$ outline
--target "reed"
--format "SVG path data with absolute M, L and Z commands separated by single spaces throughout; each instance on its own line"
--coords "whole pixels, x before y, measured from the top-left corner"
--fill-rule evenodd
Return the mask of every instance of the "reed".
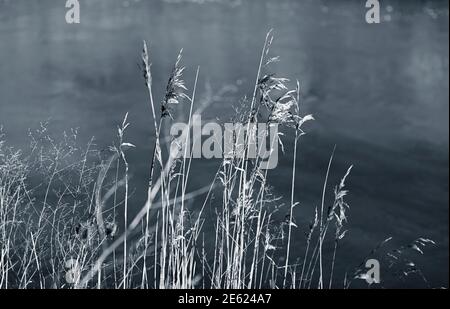
M 154 98 L 152 67 L 148 45 L 144 42 L 141 57 L 143 74 L 154 135 L 154 140 L 149 158 L 148 185 L 146 203 L 138 209 L 133 203 L 128 154 L 138 147 L 128 141 L 130 126 L 127 112 L 117 130 L 117 140 L 109 149 L 97 150 L 93 139 L 86 147 L 78 147 L 76 130 L 57 138 L 50 136 L 47 123 L 30 133 L 31 149 L 26 153 L 7 147 L 4 135 L 0 135 L 0 288 L 150 288 L 173 289 L 212 288 L 238 289 L 251 288 L 334 288 L 339 278 L 346 289 L 365 276 L 361 265 L 339 277 L 336 273 L 339 244 L 347 234 L 347 213 L 349 206 L 345 199 L 348 193 L 346 185 L 353 167 L 348 169 L 335 189 L 333 199 L 329 202 L 329 180 L 335 151 L 331 156 L 325 176 L 320 206 L 316 208 L 306 236 L 296 222 L 299 186 L 296 182 L 299 147 L 305 124 L 314 119 L 312 115 L 302 115 L 300 82 L 291 88 L 289 79 L 277 76 L 272 70 L 272 63 L 279 61 L 279 57 L 270 55 L 274 37 L 270 30 L 262 47 L 253 90 L 248 99 L 243 98 L 233 121 L 245 124 L 246 134 L 244 140 L 234 140 L 234 156 L 224 155 L 212 179 L 204 182 L 204 187 L 192 193 L 188 191 L 193 165 L 188 152 L 194 142 L 187 133 L 180 144 L 170 144 L 167 154 L 163 148 L 173 137 L 164 135 L 164 127 L 170 125 L 175 117 L 182 118 L 177 112 L 186 108 L 188 128 L 193 127 L 193 114 L 200 114 L 217 96 L 200 97 L 197 90 L 201 71 L 197 69 L 193 78 L 193 89 L 189 90 L 184 81 L 185 69 L 182 64 L 182 50 L 176 58 L 163 96 L 159 101 Z M 282 127 L 278 144 L 269 145 L 271 150 L 278 146 L 284 151 L 290 143 L 287 134 L 293 135 L 293 155 L 289 202 L 286 207 L 270 183 L 267 169 L 262 169 L 261 160 L 249 155 L 256 122 L 264 123 L 267 129 L 275 125 Z M 420 238 L 414 242 L 386 255 L 397 261 L 404 260 L 410 273 L 416 273 L 426 282 L 425 277 L 415 263 L 399 256 L 410 250 L 423 253 L 424 248 L 435 243 L 430 239 Z M 331 263 L 324 257 L 329 241 L 332 249 Z M 212 207 L 216 217 L 205 215 L 205 206 Z M 294 248 L 294 240 L 304 239 L 304 247 Z M 221 89 L 218 95 L 226 97 L 228 89 Z M 282 211 L 287 213 L 283 220 L 278 220 Z M 131 208 L 138 211 L 131 217 Z M 239 149 L 244 155 L 236 155 Z M 302 250 L 304 256 L 296 256 Z

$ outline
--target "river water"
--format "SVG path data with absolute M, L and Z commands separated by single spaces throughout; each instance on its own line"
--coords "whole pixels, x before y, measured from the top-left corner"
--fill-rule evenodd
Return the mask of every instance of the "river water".
M 282 59 L 273 68 L 283 76 L 299 80 L 302 86 L 304 113 L 313 113 L 317 120 L 306 127 L 307 135 L 302 138 L 299 150 L 296 199 L 302 204 L 295 215 L 300 225 L 306 225 L 320 201 L 322 184 L 333 147 L 337 146 L 335 161 L 331 171 L 331 183 L 336 183 L 351 163 L 355 166 L 349 179 L 350 227 L 347 241 L 338 252 L 341 265 L 338 272 L 358 263 L 371 248 L 389 236 L 393 236 L 393 247 L 404 245 L 421 236 L 435 240 L 438 246 L 428 249 L 424 257 L 415 257 L 433 286 L 448 286 L 448 208 L 449 96 L 448 1 L 383 1 L 380 24 L 366 24 L 364 1 L 232 0 L 228 1 L 138 0 L 81 0 L 81 24 L 66 25 L 64 1 L 0 0 L 0 120 L 11 146 L 27 147 L 27 129 L 39 127 L 39 122 L 49 120 L 55 133 L 78 127 L 81 142 L 86 143 L 93 135 L 101 148 L 114 141 L 117 126 L 127 111 L 131 125 L 128 138 L 139 147 L 130 156 L 136 196 L 144 196 L 147 162 L 152 143 L 152 128 L 144 84 L 138 66 L 143 40 L 149 41 L 155 85 L 155 96 L 161 98 L 171 68 L 179 50 L 183 48 L 183 62 L 186 66 L 185 77 L 188 87 L 192 88 L 196 68 L 200 65 L 199 96 L 204 96 L 210 88 L 214 93 L 226 86 L 229 91 L 205 111 L 204 118 L 219 118 L 224 122 L 233 112 L 232 104 L 245 94 L 250 95 L 265 34 L 269 29 L 274 28 L 275 39 L 271 51 Z M 288 143 L 287 153 L 280 158 L 279 168 L 270 174 L 278 194 L 288 196 L 292 161 L 292 145 Z M 195 162 L 199 165 L 191 180 L 192 189 L 203 186 L 219 162 Z M 421 285 L 413 283 L 396 283 L 396 287 Z M 136 197 L 139 206 L 143 198 Z

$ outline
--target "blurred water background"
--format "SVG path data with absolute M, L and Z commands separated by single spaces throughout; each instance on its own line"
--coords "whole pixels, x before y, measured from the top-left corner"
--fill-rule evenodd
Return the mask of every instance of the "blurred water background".
M 329 157 L 335 144 L 337 148 L 330 183 L 336 183 L 351 163 L 355 166 L 349 181 L 351 211 L 348 238 L 338 252 L 340 276 L 349 267 L 356 266 L 370 249 L 389 236 L 393 237 L 393 247 L 406 244 L 421 236 L 434 239 L 438 246 L 427 250 L 426 257 L 415 257 L 433 286 L 448 286 L 448 214 L 449 92 L 448 1 L 382 1 L 381 24 L 370 25 L 365 22 L 365 1 L 230 0 L 198 1 L 168 0 L 81 0 L 81 25 L 66 25 L 64 1 L 0 0 L 0 121 L 11 145 L 21 148 L 28 146 L 27 132 L 48 119 L 54 133 L 78 127 L 80 143 L 87 143 L 93 135 L 99 148 L 106 147 L 115 140 L 116 128 L 127 111 L 132 125 L 128 133 L 129 140 L 138 146 L 130 155 L 133 177 L 135 211 L 144 201 L 149 157 L 152 144 L 152 124 L 144 85 L 138 65 L 143 38 L 149 42 L 153 65 L 155 96 L 161 98 L 172 66 L 180 49 L 184 49 L 185 78 L 192 89 L 196 67 L 200 65 L 199 96 L 219 92 L 225 85 L 229 91 L 205 112 L 204 119 L 218 118 L 224 122 L 234 113 L 232 105 L 251 92 L 266 31 L 273 27 L 275 35 L 272 53 L 281 57 L 281 62 L 273 67 L 284 76 L 299 80 L 302 86 L 304 113 L 313 113 L 317 121 L 308 125 L 299 150 L 296 199 L 303 205 L 297 209 L 296 218 L 301 229 L 305 229 L 320 201 L 322 185 Z M 288 142 L 286 155 L 280 158 L 279 168 L 270 176 L 279 195 L 289 196 L 292 145 Z M 219 163 L 214 161 L 196 161 L 197 168 L 191 178 L 191 189 L 199 188 L 212 177 Z M 393 285 L 399 287 L 422 285 L 413 280 Z M 302 252 L 302 232 L 295 239 L 298 253 Z

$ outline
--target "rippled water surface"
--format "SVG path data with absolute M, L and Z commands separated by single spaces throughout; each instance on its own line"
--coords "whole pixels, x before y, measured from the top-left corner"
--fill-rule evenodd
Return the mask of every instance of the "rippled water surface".
M 332 182 L 336 182 L 350 164 L 355 166 L 349 182 L 351 211 L 349 238 L 340 251 L 341 271 L 358 263 L 370 249 L 388 236 L 393 236 L 395 245 L 402 245 L 422 236 L 436 240 L 439 245 L 426 253 L 427 257 L 417 259 L 434 286 L 448 286 L 448 188 L 449 96 L 448 1 L 383 1 L 381 25 L 365 24 L 364 1 L 317 1 L 195 0 L 139 1 L 81 0 L 81 25 L 65 24 L 63 1 L 0 0 L 0 122 L 7 134 L 9 143 L 17 147 L 27 146 L 27 128 L 36 128 L 41 121 L 50 120 L 52 129 L 56 132 L 78 127 L 81 141 L 86 142 L 94 135 L 100 147 L 105 147 L 113 141 L 117 125 L 128 110 L 132 126 L 128 136 L 138 147 L 131 158 L 134 185 L 137 194 L 144 191 L 152 131 L 144 86 L 138 66 L 142 40 L 149 41 L 154 72 L 156 96 L 161 97 L 172 65 L 180 49 L 184 49 L 185 78 L 191 89 L 196 67 L 200 66 L 199 95 L 204 96 L 210 88 L 214 93 L 226 85 L 232 90 L 209 108 L 204 117 L 226 119 L 233 114 L 232 103 L 251 91 L 265 34 L 271 27 L 276 31 L 272 52 L 282 58 L 273 69 L 294 80 L 299 79 L 302 86 L 305 112 L 313 113 L 318 120 L 306 127 L 308 134 L 302 139 L 299 154 L 296 197 L 302 204 L 296 215 L 301 226 L 310 221 L 313 207 L 319 203 L 326 166 L 333 147 L 337 144 L 336 159 L 332 169 Z M 277 193 L 288 196 L 292 158 L 290 145 L 281 160 L 279 169 L 271 174 Z M 192 188 L 203 186 L 219 162 L 196 162 L 198 167 L 192 177 Z M 136 202 L 139 206 L 144 195 L 136 194 Z

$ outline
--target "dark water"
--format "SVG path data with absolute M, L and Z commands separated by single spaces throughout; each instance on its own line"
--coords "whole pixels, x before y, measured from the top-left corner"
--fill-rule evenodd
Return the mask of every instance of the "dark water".
M 203 95 L 209 85 L 215 91 L 226 85 L 237 85 L 237 90 L 225 100 L 214 103 L 204 115 L 225 120 L 234 112 L 230 103 L 250 92 L 266 30 L 275 28 L 275 41 L 271 50 L 283 60 L 274 68 L 287 77 L 300 80 L 303 88 L 305 112 L 313 113 L 318 120 L 309 126 L 299 151 L 296 199 L 303 203 L 296 215 L 301 226 L 311 219 L 313 207 L 319 204 L 327 162 L 335 143 L 338 147 L 330 181 L 335 184 L 350 164 L 356 165 L 349 180 L 351 212 L 349 237 L 338 253 L 342 264 L 339 271 L 357 264 L 372 247 L 389 236 L 393 236 L 393 247 L 408 243 L 420 236 L 434 239 L 439 245 L 427 250 L 425 258 L 417 256 L 417 260 L 433 286 L 448 286 L 448 208 L 449 96 L 448 1 L 382 1 L 382 24 L 366 25 L 364 1 L 259 1 L 255 0 L 215 1 L 139 1 L 81 0 L 81 25 L 65 24 L 64 1 L 0 0 L 0 121 L 8 135 L 9 144 L 19 147 L 27 146 L 27 128 L 36 128 L 42 120 L 51 120 L 54 132 L 78 127 L 81 141 L 86 143 L 93 134 L 101 148 L 108 145 L 115 139 L 115 128 L 128 110 L 132 127 L 129 131 L 129 140 L 139 146 L 131 158 L 136 191 L 143 190 L 152 133 L 146 95 L 138 65 L 143 38 L 150 43 L 157 98 L 161 97 L 167 77 L 179 50 L 183 47 L 187 84 L 192 88 L 196 66 L 201 65 L 199 95 Z M 279 194 L 288 195 L 292 157 L 289 146 L 278 170 L 271 175 Z M 218 162 L 196 162 L 201 168 L 192 176 L 192 188 L 203 186 Z M 398 282 L 397 287 L 416 284 Z

